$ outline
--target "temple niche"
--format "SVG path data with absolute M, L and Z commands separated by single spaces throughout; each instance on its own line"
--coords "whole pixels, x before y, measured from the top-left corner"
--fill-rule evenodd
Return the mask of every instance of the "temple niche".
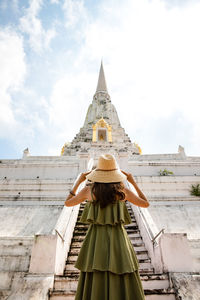
M 96 124 L 92 126 L 93 130 L 93 133 L 92 142 L 112 142 L 112 128 L 102 117 Z

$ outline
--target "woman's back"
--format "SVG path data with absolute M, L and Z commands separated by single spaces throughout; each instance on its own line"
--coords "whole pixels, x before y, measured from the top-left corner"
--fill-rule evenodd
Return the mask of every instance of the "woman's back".
M 125 225 L 131 223 L 131 218 L 129 213 L 127 209 L 125 201 L 120 200 L 116 200 L 116 201 L 117 202 L 108 204 L 106 207 L 102 208 L 100 206 L 100 201 L 96 202 L 93 197 L 93 200 L 89 201 L 86 202 L 85 207 L 82 213 L 80 220 L 80 222 L 88 224 L 92 223 L 95 224 L 104 225 L 108 224 L 111 225 L 115 225 L 120 223 Z

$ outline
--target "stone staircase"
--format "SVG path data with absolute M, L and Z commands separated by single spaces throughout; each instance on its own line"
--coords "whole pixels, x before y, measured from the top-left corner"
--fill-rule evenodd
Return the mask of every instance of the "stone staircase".
M 175 291 L 172 286 L 171 282 L 167 273 L 163 274 L 156 274 L 152 265 L 143 241 L 135 219 L 134 214 L 132 210 L 129 202 L 126 202 L 127 207 L 132 219 L 132 223 L 125 226 L 127 232 L 131 241 L 138 259 L 140 267 L 140 275 L 145 293 L 146 300 L 176 300 Z M 89 225 L 79 223 L 80 216 L 84 208 L 85 203 L 81 203 L 80 207 L 79 214 L 75 227 L 70 249 L 66 263 L 64 272 L 63 276 L 55 276 L 54 284 L 54 288 L 49 293 L 49 300 L 74 300 L 78 281 L 79 274 L 79 270 L 74 267 L 81 245 L 83 241 Z

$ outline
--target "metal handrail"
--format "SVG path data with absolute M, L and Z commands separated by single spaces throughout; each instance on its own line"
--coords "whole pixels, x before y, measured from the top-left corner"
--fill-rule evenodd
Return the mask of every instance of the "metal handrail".
M 157 233 L 159 234 L 156 234 L 152 240 L 153 244 L 155 242 L 156 238 L 160 235 L 164 233 L 165 228 L 163 228 Z
M 56 228 L 55 231 L 59 236 L 62 240 L 64 242 L 65 241 L 63 237 Z

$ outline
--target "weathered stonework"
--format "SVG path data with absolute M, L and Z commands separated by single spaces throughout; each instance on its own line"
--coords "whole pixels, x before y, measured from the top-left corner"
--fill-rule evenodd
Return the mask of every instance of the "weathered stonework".
M 200 276 L 199 274 L 185 273 L 171 273 L 171 278 L 175 288 L 177 291 L 177 293 L 178 299 L 183 300 L 199 300 L 200 298 Z

